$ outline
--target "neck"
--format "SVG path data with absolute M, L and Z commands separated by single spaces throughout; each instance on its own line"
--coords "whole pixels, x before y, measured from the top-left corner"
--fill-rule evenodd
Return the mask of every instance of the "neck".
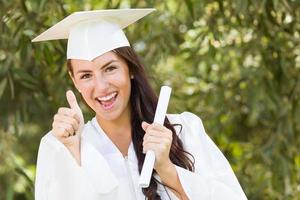
M 112 120 L 106 120 L 102 118 L 101 119 L 99 115 L 96 115 L 96 118 L 99 124 L 105 133 L 110 139 L 117 147 L 124 156 L 126 156 L 131 140 L 131 122 L 130 109 L 124 111 L 121 115 L 121 116 L 116 119 Z
M 121 117 L 117 119 L 113 120 L 105 120 L 101 118 L 98 116 L 96 116 L 96 118 L 99 124 L 104 131 L 107 135 L 116 135 L 123 136 L 125 132 L 126 134 L 131 133 L 131 122 L 130 117 Z

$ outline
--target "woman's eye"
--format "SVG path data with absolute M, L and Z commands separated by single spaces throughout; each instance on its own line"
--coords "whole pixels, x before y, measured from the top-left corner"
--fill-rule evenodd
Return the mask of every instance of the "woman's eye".
M 80 75 L 80 79 L 86 79 L 91 77 L 91 74 L 83 74 L 81 77 Z
M 112 66 L 107 66 L 109 67 L 105 68 L 105 72 L 110 72 L 116 69 L 118 67 Z

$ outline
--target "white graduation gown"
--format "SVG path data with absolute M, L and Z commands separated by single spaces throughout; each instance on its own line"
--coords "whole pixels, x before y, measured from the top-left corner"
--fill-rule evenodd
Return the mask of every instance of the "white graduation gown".
M 106 135 L 98 124 L 95 117 L 86 124 L 82 133 L 81 150 L 81 166 L 78 166 L 75 160 L 65 146 L 56 139 L 50 132 L 42 138 L 39 149 L 38 155 L 35 185 L 35 200 L 143 200 L 145 197 L 138 185 L 138 181 L 139 177 L 137 165 L 137 160 L 132 143 L 128 151 L 128 155 L 125 159 L 117 148 Z M 195 172 L 191 172 L 178 166 L 176 168 L 179 178 L 184 189 L 190 200 L 242 200 L 247 199 L 241 187 L 228 162 L 221 152 L 205 132 L 201 119 L 189 112 L 185 112 L 181 114 L 167 115 L 172 124 L 179 123 L 184 128 L 178 134 L 182 141 L 184 148 L 194 156 L 195 160 Z M 158 187 L 158 192 L 163 200 L 173 199 L 177 199 L 173 193 L 159 184 Z

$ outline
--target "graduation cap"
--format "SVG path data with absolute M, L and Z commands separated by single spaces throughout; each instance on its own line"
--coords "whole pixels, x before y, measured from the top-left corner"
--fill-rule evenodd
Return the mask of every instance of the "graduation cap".
M 156 9 L 149 8 L 147 9 L 118 9 L 100 10 L 76 12 L 68 16 L 32 40 L 34 42 L 62 39 L 68 39 L 67 54 L 67 59 L 78 59 L 91 61 L 95 58 L 111 50 L 121 47 L 130 45 L 122 29 L 142 18 Z

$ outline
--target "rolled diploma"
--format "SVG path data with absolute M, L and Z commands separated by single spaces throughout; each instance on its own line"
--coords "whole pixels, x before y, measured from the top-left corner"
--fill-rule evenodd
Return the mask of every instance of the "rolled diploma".
M 163 125 L 166 114 L 169 101 L 171 92 L 171 88 L 167 86 L 162 86 L 160 92 L 157 106 L 154 119 L 154 123 L 157 123 Z M 150 150 L 151 151 L 147 151 L 144 162 L 140 177 L 139 182 L 140 187 L 145 188 L 149 186 L 155 160 L 155 156 L 154 152 Z

